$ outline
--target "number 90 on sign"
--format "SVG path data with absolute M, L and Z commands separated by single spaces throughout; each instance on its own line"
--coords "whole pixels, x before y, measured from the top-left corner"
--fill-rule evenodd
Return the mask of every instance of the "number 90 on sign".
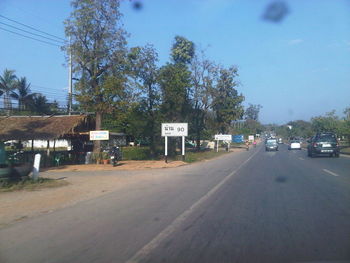
M 188 123 L 162 123 L 161 128 L 162 137 L 163 136 L 168 136 L 172 137 L 183 136 L 188 136 Z

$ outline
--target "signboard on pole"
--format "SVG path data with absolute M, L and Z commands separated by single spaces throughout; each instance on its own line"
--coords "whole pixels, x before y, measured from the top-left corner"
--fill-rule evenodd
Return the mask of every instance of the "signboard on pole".
M 248 138 L 249 141 L 254 141 L 255 139 L 254 140 L 254 135 L 249 135 Z
M 161 132 L 163 137 L 169 136 L 170 137 L 177 137 L 188 136 L 188 123 L 162 123 L 161 128 Z
M 232 135 L 224 134 L 218 134 L 216 135 L 215 136 L 215 140 L 230 141 L 232 140 Z
M 233 140 L 231 140 L 235 143 L 243 143 L 244 141 L 244 135 L 233 135 Z
M 167 162 L 168 149 L 167 148 L 168 141 L 168 137 L 182 137 L 182 157 L 184 161 L 185 155 L 185 136 L 188 136 L 188 123 L 162 123 L 161 126 L 161 133 L 164 138 L 165 136 L 165 162 Z
M 90 140 L 109 140 L 109 131 L 103 130 L 99 130 L 101 131 L 90 131 Z

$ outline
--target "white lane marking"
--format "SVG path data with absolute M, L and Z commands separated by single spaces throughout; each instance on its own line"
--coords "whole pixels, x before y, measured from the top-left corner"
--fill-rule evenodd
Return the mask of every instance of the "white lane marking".
M 154 238 L 142 248 L 132 257 L 125 263 L 136 263 L 141 261 L 145 258 L 165 240 L 169 236 L 178 228 L 181 226 L 181 225 L 191 214 L 193 212 L 206 201 L 214 194 L 234 175 L 240 170 L 242 166 L 252 159 L 259 151 L 257 151 L 240 165 L 237 169 L 233 171 L 203 196 L 197 201 L 189 208 L 180 215 L 169 225 L 163 230 Z
M 302 160 L 306 160 L 304 158 L 300 157 L 298 157 L 298 159 Z
M 333 172 L 326 169 L 323 169 L 323 171 L 334 176 L 339 176 L 339 175 Z

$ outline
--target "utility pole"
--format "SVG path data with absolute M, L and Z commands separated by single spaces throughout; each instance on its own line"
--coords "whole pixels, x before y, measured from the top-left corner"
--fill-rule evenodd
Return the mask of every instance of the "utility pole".
M 68 114 L 71 115 L 72 109 L 72 56 L 70 43 L 71 41 L 69 36 L 69 46 L 70 50 L 69 51 L 69 66 L 68 64 L 69 70 L 69 74 L 68 79 L 69 83 L 68 88 Z

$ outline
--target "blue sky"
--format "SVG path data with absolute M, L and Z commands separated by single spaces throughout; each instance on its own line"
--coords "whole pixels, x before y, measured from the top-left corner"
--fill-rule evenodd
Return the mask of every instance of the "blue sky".
M 308 120 L 313 116 L 321 115 L 335 109 L 340 116 L 344 108 L 350 106 L 350 0 L 300 0 L 286 1 L 290 12 L 280 23 L 269 22 L 261 19 L 263 13 L 270 0 L 144 0 L 142 9 L 136 12 L 129 1 L 123 2 L 121 11 L 124 15 L 123 22 L 126 30 L 130 33 L 129 46 L 144 45 L 151 42 L 159 53 L 160 65 L 168 61 L 170 48 L 175 35 L 182 35 L 194 42 L 198 48 L 204 48 L 209 58 L 225 66 L 236 65 L 239 69 L 239 80 L 242 85 L 237 89 L 243 93 L 246 99 L 245 103 L 262 104 L 260 119 L 263 123 L 285 123 L 291 120 L 301 119 Z M 26 76 L 31 83 L 33 91 L 40 91 L 51 100 L 56 99 L 64 104 L 67 92 L 68 74 L 65 64 L 65 55 L 59 48 L 15 35 L 0 29 L 0 72 L 7 68 L 16 70 L 17 76 Z M 64 38 L 63 20 L 68 17 L 71 9 L 69 0 L 0 0 L 0 14 L 7 17 L 60 37 Z M 0 22 L 18 26 L 4 19 L 0 17 Z M 0 23 L 1 28 L 12 29 Z

